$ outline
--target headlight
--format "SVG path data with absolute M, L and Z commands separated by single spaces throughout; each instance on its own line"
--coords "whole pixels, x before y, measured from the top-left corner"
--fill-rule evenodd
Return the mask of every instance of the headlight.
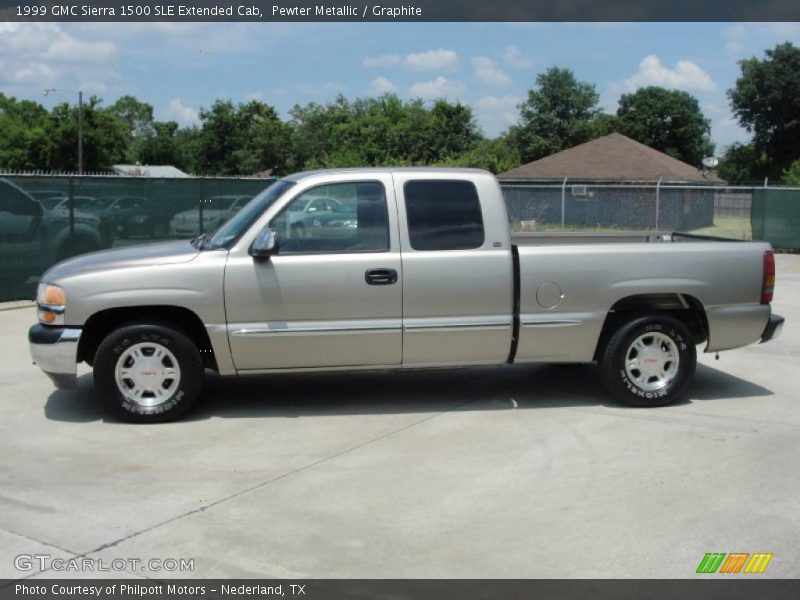
M 39 321 L 45 324 L 54 325 L 59 325 L 64 323 L 64 313 L 66 306 L 66 295 L 63 289 L 59 286 L 51 284 L 40 283 L 37 290 L 37 304 Z

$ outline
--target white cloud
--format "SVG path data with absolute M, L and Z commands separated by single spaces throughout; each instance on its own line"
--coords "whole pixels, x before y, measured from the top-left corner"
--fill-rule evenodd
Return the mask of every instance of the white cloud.
M 507 45 L 504 51 L 503 58 L 503 63 L 510 68 L 519 69 L 531 68 L 534 64 L 533 58 L 523 52 L 515 45 Z
M 480 56 L 471 58 L 475 78 L 484 83 L 491 85 L 508 85 L 511 81 L 510 77 L 503 71 L 496 64 L 491 58 Z
M 115 50 L 115 46 L 112 42 L 108 41 L 87 42 L 78 40 L 62 32 L 62 35 L 56 36 L 51 42 L 42 54 L 43 58 L 57 61 L 61 60 L 73 62 L 101 62 L 113 57 Z
M 77 39 L 57 23 L 30 23 L 6 22 L 0 24 L 0 87 L 7 86 L 12 93 L 40 95 L 44 87 L 63 87 L 69 89 L 81 89 L 88 93 L 104 92 L 107 88 L 106 82 L 119 79 L 119 73 L 111 66 L 116 53 L 116 45 L 106 38 L 93 41 Z
M 444 98 L 456 96 L 463 91 L 463 86 L 458 82 L 439 76 L 432 81 L 418 82 L 411 85 L 409 89 L 409 93 L 412 97 L 416 97 L 424 99 L 431 99 Z
M 404 64 L 407 68 L 415 70 L 439 70 L 449 68 L 455 66 L 459 60 L 456 51 L 440 48 L 436 50 L 431 50 L 424 52 L 408 54 L 405 58 Z
M 183 125 L 195 125 L 199 123 L 199 116 L 198 111 L 183 104 L 180 98 L 176 98 L 170 102 L 167 111 L 169 118 L 173 119 Z
M 701 67 L 689 60 L 680 60 L 672 70 L 661 63 L 660 59 L 654 55 L 648 55 L 640 62 L 638 71 L 624 82 L 625 89 L 632 90 L 651 85 L 683 90 L 709 92 L 716 89 L 716 85 L 711 78 Z
M 402 66 L 410 70 L 438 70 L 447 69 L 455 66 L 458 62 L 458 56 L 455 51 L 442 48 L 415 53 L 410 53 L 404 56 L 394 53 L 385 54 L 377 56 L 366 56 L 362 61 L 362 66 L 366 68 L 380 68 Z
M 518 107 L 521 101 L 519 97 L 512 95 L 506 95 L 501 97 L 487 96 L 480 99 L 475 103 L 476 115 L 481 123 L 485 133 L 490 136 L 495 136 L 499 134 L 511 125 L 518 121 L 519 116 Z
M 402 63 L 402 58 L 397 54 L 386 54 L 375 57 L 367 56 L 362 60 L 362 66 L 367 68 L 386 67 L 396 66 Z
M 263 99 L 263 92 L 259 91 L 256 91 L 245 94 L 244 98 L 245 102 L 253 101 L 257 101 L 261 102 Z
M 372 80 L 369 87 L 370 92 L 380 95 L 388 93 L 394 92 L 398 89 L 391 81 L 384 77 L 380 76 Z

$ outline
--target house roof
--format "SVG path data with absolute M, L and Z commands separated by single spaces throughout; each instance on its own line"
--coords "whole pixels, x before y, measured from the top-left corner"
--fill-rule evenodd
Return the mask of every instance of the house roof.
M 127 165 L 122 164 L 118 165 L 112 165 L 111 169 L 115 174 L 123 176 L 132 176 L 158 178 L 185 178 L 190 176 L 176 167 L 167 165 Z
M 618 133 L 613 133 L 515 168 L 501 174 L 500 178 L 570 179 L 585 180 L 646 181 L 683 182 L 700 182 L 709 183 L 722 181 L 712 173 L 705 174 L 697 168 Z

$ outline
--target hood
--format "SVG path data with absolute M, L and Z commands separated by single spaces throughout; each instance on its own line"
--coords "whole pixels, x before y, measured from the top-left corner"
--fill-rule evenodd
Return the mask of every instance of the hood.
M 41 281 L 57 283 L 59 279 L 89 271 L 112 270 L 141 266 L 161 265 L 188 262 L 195 258 L 200 252 L 187 240 L 133 246 L 90 253 L 68 259 L 53 266 L 42 275 Z

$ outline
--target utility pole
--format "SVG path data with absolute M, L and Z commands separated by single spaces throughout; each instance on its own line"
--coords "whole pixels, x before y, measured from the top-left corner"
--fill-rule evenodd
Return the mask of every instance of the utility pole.
M 83 104 L 82 89 L 78 93 L 78 171 L 79 175 L 83 174 L 84 161 L 83 158 Z

